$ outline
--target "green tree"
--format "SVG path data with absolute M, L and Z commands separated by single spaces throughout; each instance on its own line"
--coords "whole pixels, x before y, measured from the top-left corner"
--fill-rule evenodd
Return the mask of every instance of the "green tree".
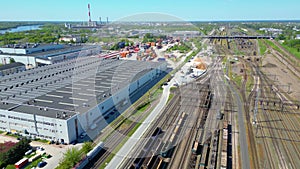
M 72 148 L 67 150 L 65 154 L 64 153 L 64 157 L 61 161 L 58 167 L 56 168 L 59 169 L 68 169 L 72 168 L 75 164 L 79 162 L 81 158 L 81 151 L 74 147 Z
M 287 38 L 282 34 L 281 33 L 278 37 L 279 40 L 285 40 Z
M 10 58 L 10 63 L 15 63 L 15 62 L 14 58 Z
M 13 147 L 5 153 L 1 153 L 0 156 L 0 168 L 2 168 L 8 165 L 9 164 L 13 164 L 22 159 L 25 153 L 25 152 L 29 150 L 30 144 L 29 144 L 31 141 L 27 139 L 22 139 Z
M 93 149 L 92 142 L 84 142 L 84 143 L 81 150 L 84 154 L 86 154 Z

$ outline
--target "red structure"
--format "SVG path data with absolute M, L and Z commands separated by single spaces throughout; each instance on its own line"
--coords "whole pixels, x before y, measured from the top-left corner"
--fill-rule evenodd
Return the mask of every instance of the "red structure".
M 88 4 L 88 11 L 89 23 L 91 23 L 91 17 L 90 8 L 90 4 Z

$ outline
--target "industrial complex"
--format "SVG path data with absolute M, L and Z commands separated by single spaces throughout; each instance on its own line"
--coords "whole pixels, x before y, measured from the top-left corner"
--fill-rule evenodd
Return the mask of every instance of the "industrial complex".
M 300 45 L 299 36 L 300 22 L 255 21 L 213 22 L 204 22 L 160 21 L 165 18 L 160 14 L 150 13 L 123 19 L 119 22 L 109 23 L 91 18 L 91 4 L 86 4 L 83 12 L 68 5 L 74 12 L 88 14 L 86 21 L 38 22 L 0 22 L 0 168 L 11 168 L 78 169 L 97 169 L 101 168 L 114 169 L 182 169 L 299 168 L 300 162 L 299 116 L 300 112 Z M 148 19 L 159 16 L 159 21 L 130 21 L 130 19 Z M 22 28 L 31 24 L 37 28 Z
M 88 130 L 99 129 L 99 126 L 107 124 L 105 117 L 111 111 L 116 111 L 121 110 L 116 106 L 125 106 L 131 102 L 131 96 L 140 90 L 143 92 L 144 86 L 155 79 L 161 78 L 166 70 L 166 63 L 152 62 L 128 61 L 113 59 L 103 59 L 95 56 L 93 57 L 83 57 L 32 69 L 8 75 L 2 77 L 0 83 L 1 102 L 0 107 L 0 130 L 18 133 L 27 136 L 58 141 L 64 143 L 69 143 L 78 138 L 80 134 Z M 98 134 L 99 131 L 89 132 Z M 95 135 L 89 137 L 97 137 Z
M 27 43 L 25 44 L 17 44 L 7 45 L 3 47 L 0 47 L 0 59 L 2 64 L 7 64 L 11 58 L 18 62 L 25 64 L 27 68 L 29 68 L 46 65 L 51 64 L 78 57 L 79 56 L 85 56 L 97 54 L 102 50 L 99 46 L 91 45 L 82 45 L 78 44 L 74 45 L 52 44 L 37 44 L 39 43 L 31 44 Z

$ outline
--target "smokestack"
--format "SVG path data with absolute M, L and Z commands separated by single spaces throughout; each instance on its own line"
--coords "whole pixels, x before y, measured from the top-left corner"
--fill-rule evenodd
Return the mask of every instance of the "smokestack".
M 89 25 L 91 22 L 91 17 L 90 8 L 90 4 L 88 4 L 88 13 L 89 21 Z
M 107 25 L 109 23 L 108 16 L 107 18 Z

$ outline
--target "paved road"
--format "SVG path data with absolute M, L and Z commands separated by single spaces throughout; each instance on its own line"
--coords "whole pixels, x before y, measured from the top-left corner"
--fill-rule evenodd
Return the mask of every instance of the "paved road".
M 241 164 L 243 169 L 250 169 L 250 162 L 248 148 L 248 144 L 247 139 L 245 126 L 244 121 L 245 117 L 243 104 L 242 100 L 240 96 L 237 92 L 236 89 L 232 88 L 234 87 L 228 83 L 230 85 L 228 85 L 231 91 L 234 95 L 234 99 L 236 100 L 235 104 L 236 103 L 238 107 L 238 117 L 239 135 L 240 148 L 241 158 Z

